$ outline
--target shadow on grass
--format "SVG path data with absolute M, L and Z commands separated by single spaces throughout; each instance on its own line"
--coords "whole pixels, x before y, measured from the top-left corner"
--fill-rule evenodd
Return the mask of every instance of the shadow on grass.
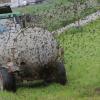
M 35 82 L 28 82 L 17 84 L 17 88 L 43 88 L 48 86 L 54 82 L 50 83 L 47 83 L 43 81 L 37 81 Z

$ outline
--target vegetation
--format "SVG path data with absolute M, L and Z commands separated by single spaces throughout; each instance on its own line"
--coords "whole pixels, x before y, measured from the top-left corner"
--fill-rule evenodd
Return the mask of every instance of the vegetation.
M 100 19 L 99 19 L 94 22 L 92 22 L 88 25 L 79 29 L 75 28 L 72 28 L 67 31 L 61 35 L 59 36 L 57 36 L 57 38 L 61 45 L 62 46 L 64 47 L 65 52 L 64 56 L 66 69 L 69 81 L 69 83 L 65 85 L 67 86 L 62 86 L 58 84 L 52 84 L 46 87 L 42 86 L 44 85 L 30 87 L 30 88 L 27 86 L 19 87 L 18 91 L 16 93 L 2 92 L 0 94 L 0 100 L 100 100 Z
M 26 85 L 18 86 L 18 89 L 16 93 L 11 93 L 6 91 L 2 92 L 0 92 L 0 100 L 99 100 L 100 98 L 100 19 L 99 19 L 94 22 L 92 22 L 86 26 L 84 27 L 76 28 L 72 28 L 65 32 L 59 36 L 57 36 L 57 38 L 60 44 L 64 49 L 65 53 L 64 54 L 64 61 L 69 82 L 69 83 L 64 86 L 59 85 L 54 83 L 49 85 L 50 86 L 45 86 L 42 84 L 35 84 L 35 83 L 31 86 Z M 55 30 L 83 17 L 95 11 L 100 8 L 100 7 L 86 7 L 82 10 L 83 9 L 79 10 L 77 7 L 77 4 L 74 3 L 75 0 L 49 0 L 49 1 L 42 4 L 28 6 L 20 8 L 14 10 L 32 14 L 32 16 L 38 16 L 35 22 L 34 22 L 36 26 L 44 27 L 51 31 Z M 83 1 L 81 3 L 85 3 L 83 2 L 85 0 L 77 0 L 77 2 Z M 72 8 L 74 7 L 75 9 Z
M 59 28 L 63 27 L 72 22 L 74 22 L 74 21 L 84 17 L 85 16 L 94 12 L 98 9 L 100 9 L 100 7 L 94 6 L 96 4 L 91 4 L 92 6 L 89 5 L 89 3 L 86 3 L 84 2 L 88 0 L 48 0 L 46 1 L 42 4 L 33 5 L 24 7 L 21 7 L 17 9 L 14 9 L 15 12 L 15 10 L 25 13 L 30 13 L 34 18 L 35 16 L 35 20 L 33 22 L 35 25 L 36 26 L 45 28 L 49 30 L 49 31 L 53 31 Z

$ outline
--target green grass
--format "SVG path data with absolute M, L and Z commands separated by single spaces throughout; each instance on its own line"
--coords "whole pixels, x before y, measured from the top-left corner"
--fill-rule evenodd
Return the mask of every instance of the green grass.
M 67 0 L 49 0 L 51 1 L 48 0 L 48 2 L 46 2 L 34 5 L 28 5 L 30 6 L 21 7 L 13 10 L 17 10 L 21 12 L 28 13 L 33 13 L 33 14 L 35 13 L 39 13 L 43 12 L 47 10 L 48 12 L 48 10 L 51 11 L 55 8 L 55 6 L 62 4 L 65 4 L 70 2 Z
M 35 87 L 31 88 L 27 87 L 19 87 L 16 93 L 2 92 L 0 94 L 0 100 L 100 100 L 100 91 L 96 91 L 96 88 L 100 89 L 100 19 L 99 19 L 82 28 L 78 29 L 74 28 L 70 29 L 63 34 L 57 37 L 59 42 L 60 42 L 61 46 L 63 46 L 65 51 L 64 57 L 65 61 L 65 65 L 68 77 L 69 83 L 65 85 L 67 86 L 62 86 L 58 84 L 52 84 L 46 87 L 42 86 Z
M 39 18 L 37 17 L 33 23 L 35 23 L 35 25 L 39 27 L 43 27 L 49 30 L 49 31 L 53 31 L 60 28 L 65 26 L 72 22 L 75 22 L 73 21 L 80 19 L 78 18 L 83 18 L 83 17 L 96 11 L 99 9 L 100 9 L 100 5 L 99 7 L 94 6 L 96 7 L 86 7 L 86 9 L 80 9 L 77 11 L 78 13 L 79 14 L 75 13 L 75 9 L 73 7 L 73 3 L 69 1 L 72 1 L 70 0 L 48 0 L 48 2 L 45 2 L 41 4 L 34 5 L 23 7 L 19 7 L 21 8 L 14 9 L 14 11 L 19 11 L 23 13 L 30 13 L 30 14 L 39 16 Z

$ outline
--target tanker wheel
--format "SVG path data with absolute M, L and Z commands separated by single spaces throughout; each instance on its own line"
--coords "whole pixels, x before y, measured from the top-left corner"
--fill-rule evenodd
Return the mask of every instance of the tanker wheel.
M 56 65 L 55 76 L 55 80 L 56 82 L 62 84 L 60 85 L 64 85 L 68 82 L 65 68 L 64 64 L 61 62 L 56 62 L 55 67 Z
M 68 82 L 67 79 L 66 72 L 64 64 L 61 62 L 56 62 L 56 63 L 47 67 L 44 67 L 43 72 L 42 70 L 42 74 L 44 74 L 44 81 L 46 85 L 49 83 L 54 82 L 62 84 L 60 85 L 64 85 Z
M 15 80 L 14 75 L 13 73 L 8 73 L 8 70 L 5 68 L 0 68 L 0 90 L 3 91 L 4 90 L 11 91 L 15 92 L 16 90 L 16 84 Z

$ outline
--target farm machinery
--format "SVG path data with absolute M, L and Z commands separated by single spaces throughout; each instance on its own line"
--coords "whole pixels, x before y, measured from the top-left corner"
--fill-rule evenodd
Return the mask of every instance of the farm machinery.
M 64 65 L 60 57 L 63 56 L 63 49 L 61 48 L 56 40 L 52 34 L 48 31 L 41 28 L 33 27 L 23 27 L 23 25 L 22 14 L 18 12 L 13 13 L 10 7 L 11 6 L 3 6 L 5 7 L 0 7 L 0 90 L 16 91 L 16 84 L 17 82 L 21 82 L 24 80 L 31 81 L 38 80 L 42 80 L 47 83 L 54 82 L 61 83 L 59 84 L 65 85 L 67 81 L 66 72 Z

